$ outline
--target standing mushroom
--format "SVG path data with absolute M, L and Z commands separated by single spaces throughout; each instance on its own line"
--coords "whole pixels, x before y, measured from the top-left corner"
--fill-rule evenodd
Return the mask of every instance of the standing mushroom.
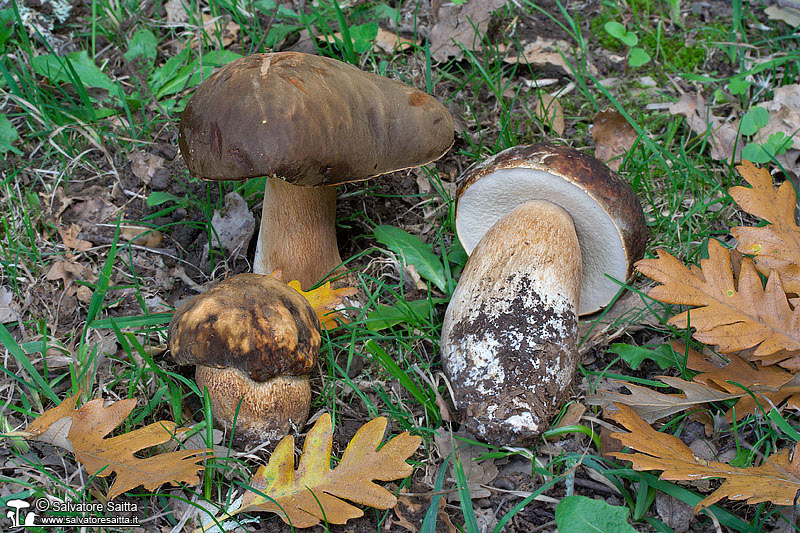
M 169 325 L 169 346 L 173 359 L 180 365 L 197 365 L 195 378 L 200 390 L 207 388 L 215 421 L 228 430 L 234 426 L 237 434 L 247 439 L 274 440 L 287 434 L 292 424 L 301 427 L 307 419 L 310 406 L 311 392 L 308 375 L 315 364 L 321 341 L 317 315 L 306 299 L 298 292 L 277 279 L 257 274 L 239 274 L 194 297 L 175 313 Z
M 279 268 L 287 280 L 299 280 L 304 290 L 317 283 L 341 265 L 335 230 L 336 186 L 428 163 L 441 157 L 453 144 L 454 122 L 446 108 L 433 97 L 408 85 L 363 71 L 333 59 L 293 52 L 248 55 L 224 66 L 201 84 L 182 113 L 179 137 L 180 150 L 192 176 L 215 180 L 239 180 L 267 175 L 261 224 L 253 270 L 266 275 Z
M 620 287 L 613 279 L 624 282 L 631 276 L 633 263 L 643 256 L 647 235 L 643 211 L 631 187 L 602 163 L 571 148 L 546 143 L 509 148 L 472 169 L 458 188 L 456 227 L 460 239 L 470 256 L 444 317 L 441 345 L 444 368 L 453 386 L 454 398 L 468 428 L 486 441 L 498 445 L 531 445 L 547 427 L 569 389 L 578 359 L 578 315 L 594 312 L 609 304 Z

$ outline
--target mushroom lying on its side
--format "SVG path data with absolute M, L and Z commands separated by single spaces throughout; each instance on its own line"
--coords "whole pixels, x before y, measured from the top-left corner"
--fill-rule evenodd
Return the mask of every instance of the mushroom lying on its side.
M 299 427 L 305 423 L 310 407 L 311 393 L 308 375 L 315 364 L 321 341 L 319 321 L 312 307 L 300 293 L 274 278 L 257 274 L 239 274 L 194 297 L 176 312 L 169 325 L 169 347 L 175 362 L 184 365 L 197 365 L 195 379 L 201 391 L 207 387 L 215 421 L 227 430 L 235 426 L 236 434 L 248 440 L 271 441 L 286 435 L 293 424 Z
M 445 315 L 441 343 L 443 363 L 466 427 L 491 444 L 519 446 L 531 445 L 549 424 L 566 395 L 576 367 L 578 315 L 594 312 L 609 304 L 623 283 L 631 276 L 633 263 L 643 255 L 647 234 L 642 208 L 629 185 L 602 163 L 571 148 L 546 144 L 513 147 L 500 153 L 473 169 L 458 188 L 456 227 L 463 246 L 471 254 Z

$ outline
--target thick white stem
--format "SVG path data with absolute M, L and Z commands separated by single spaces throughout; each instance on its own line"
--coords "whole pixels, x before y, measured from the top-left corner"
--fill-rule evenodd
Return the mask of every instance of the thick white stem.
M 295 186 L 277 178 L 269 178 L 266 182 L 260 231 L 253 265 L 255 273 L 270 275 L 275 269 L 281 269 L 283 281 L 299 280 L 302 289 L 306 290 L 327 276 L 342 263 L 338 250 L 335 225 L 336 193 L 335 187 L 328 186 L 310 187 Z
M 490 443 L 520 446 L 531 445 L 546 428 L 568 391 L 577 361 L 577 313 L 581 273 L 581 253 L 572 219 L 566 211 L 548 201 L 536 200 L 517 207 L 491 227 L 473 250 L 445 314 L 441 342 L 443 366 L 452 386 L 457 407 L 461 411 L 464 424 L 476 435 Z

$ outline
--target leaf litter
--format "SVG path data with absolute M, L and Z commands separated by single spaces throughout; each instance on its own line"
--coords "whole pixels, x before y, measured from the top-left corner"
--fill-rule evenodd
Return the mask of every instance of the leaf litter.
M 637 415 L 631 407 L 618 403 L 618 412 L 609 416 L 624 427 L 627 432 L 612 433 L 612 437 L 631 449 L 633 453 L 616 452 L 611 454 L 616 458 L 630 461 L 635 470 L 661 470 L 660 479 L 675 481 L 691 481 L 703 479 L 724 479 L 722 485 L 695 505 L 695 513 L 725 498 L 733 500 L 743 500 L 750 504 L 770 502 L 776 505 L 792 505 L 800 486 L 798 471 L 800 464 L 800 444 L 795 448 L 794 459 L 790 459 L 790 450 L 786 448 L 777 451 L 764 459 L 761 465 L 744 468 L 735 467 L 728 464 L 699 458 L 676 436 L 655 430 Z
M 382 509 L 392 508 L 398 499 L 390 492 L 373 481 L 388 481 L 408 477 L 412 472 L 412 467 L 406 461 L 419 447 L 422 439 L 405 432 L 392 438 L 378 450 L 386 429 L 387 420 L 381 416 L 366 423 L 354 435 L 337 465 L 331 469 L 332 425 L 330 414 L 324 413 L 316 422 L 306 436 L 298 468 L 294 468 L 294 437 L 290 435 L 283 438 L 275 448 L 266 466 L 261 466 L 251 480 L 239 507 L 215 519 L 220 522 L 243 512 L 268 512 L 277 514 L 286 523 L 296 528 L 312 527 L 324 519 L 327 523 L 340 524 L 363 515 L 363 511 L 343 500 Z
M 141 486 L 153 491 L 166 483 L 183 483 L 196 484 L 200 482 L 198 472 L 202 471 L 206 460 L 213 456 L 205 449 L 189 449 L 152 455 L 146 458 L 136 457 L 136 452 L 171 441 L 179 431 L 173 422 L 161 421 L 117 436 L 105 438 L 125 420 L 137 404 L 137 399 L 120 400 L 105 407 L 103 399 L 90 400 L 79 409 L 74 408 L 82 393 L 78 393 L 42 414 L 23 431 L 8 434 L 48 443 L 71 451 L 91 476 L 104 477 L 117 474 L 107 496 L 110 500 L 131 489 Z

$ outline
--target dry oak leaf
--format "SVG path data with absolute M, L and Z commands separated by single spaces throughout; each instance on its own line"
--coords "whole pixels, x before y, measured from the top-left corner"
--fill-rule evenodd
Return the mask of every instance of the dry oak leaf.
M 446 61 L 451 57 L 461 57 L 464 49 L 477 51 L 482 49 L 483 40 L 480 36 L 485 34 L 490 22 L 492 12 L 499 10 L 505 6 L 505 2 L 501 0 L 468 0 L 460 5 L 450 2 L 441 4 L 436 14 L 438 20 L 431 29 L 429 39 L 431 56 L 437 61 L 442 62 Z
M 69 228 L 59 228 L 58 232 L 62 239 L 66 248 L 77 251 L 84 251 L 89 249 L 94 245 L 90 242 L 79 238 L 80 228 L 77 224 L 71 224 Z
M 733 227 L 730 232 L 738 241 L 737 250 L 745 254 L 751 254 L 758 271 L 767 276 L 773 270 L 779 273 L 787 293 L 800 294 L 800 229 L 795 219 L 796 194 L 791 183 L 787 180 L 775 190 L 770 172 L 765 168 L 758 168 L 747 160 L 735 168 L 752 187 L 737 186 L 730 189 L 729 193 L 743 211 L 770 222 L 766 227 Z
M 638 137 L 637 132 L 619 112 L 613 109 L 607 109 L 596 114 L 593 119 L 592 136 L 596 145 L 595 157 L 604 162 L 614 171 L 618 171 L 625 156 L 629 151 Z
M 357 293 L 358 289 L 354 287 L 344 287 L 337 289 L 331 289 L 331 282 L 326 282 L 318 288 L 307 291 L 302 291 L 299 280 L 293 280 L 287 284 L 304 296 L 316 313 L 320 321 L 321 326 L 329 330 L 338 327 L 337 318 L 346 323 L 348 322 L 347 318 L 335 309 L 342 304 L 345 297 L 353 295 Z M 270 274 L 270 276 L 281 281 L 282 275 L 282 271 L 277 269 Z
M 168 482 L 196 484 L 200 481 L 198 472 L 204 469 L 203 461 L 213 456 L 206 449 L 188 449 L 155 455 L 145 458 L 135 457 L 135 452 L 170 441 L 176 434 L 176 424 L 166 421 L 156 422 L 142 428 L 110 438 L 104 438 L 125 420 L 136 405 L 136 399 L 128 399 L 115 402 L 105 408 L 102 399 L 91 400 L 79 409 L 74 408 L 80 392 L 43 414 L 25 430 L 14 435 L 50 443 L 63 447 L 64 434 L 78 461 L 82 463 L 89 474 L 104 478 L 116 472 L 116 478 L 107 495 L 109 500 L 140 485 L 151 491 Z
M 405 432 L 393 438 L 377 451 L 388 423 L 385 417 L 373 419 L 362 426 L 351 440 L 337 466 L 331 470 L 332 426 L 330 415 L 325 413 L 317 421 L 306 437 L 298 468 L 294 470 L 294 438 L 289 434 L 278 443 L 267 465 L 260 467 L 250 482 L 252 489 L 246 492 L 240 507 L 221 519 L 243 512 L 263 511 L 276 513 L 287 523 L 296 528 L 312 527 L 322 520 L 335 524 L 345 524 L 349 519 L 363 516 L 362 510 L 342 500 L 344 499 L 379 509 L 392 508 L 397 502 L 396 496 L 372 480 L 389 481 L 408 477 L 414 469 L 406 461 L 419 447 L 422 439 Z
M 620 382 L 631 394 L 623 394 L 618 392 L 603 390 L 586 398 L 586 402 L 590 405 L 603 405 L 609 413 L 616 412 L 615 405 L 622 404 L 630 407 L 648 423 L 652 423 L 660 419 L 683 411 L 704 403 L 727 400 L 742 396 L 748 393 L 740 389 L 733 393 L 729 393 L 713 389 L 703 384 L 690 382 L 679 378 L 666 376 L 657 376 L 658 380 L 676 389 L 683 391 L 683 394 L 663 394 L 651 389 L 626 382 Z
M 792 308 L 783 289 L 779 274 L 772 272 L 764 289 L 752 261 L 748 258 L 743 259 L 737 287 L 731 270 L 730 253 L 718 241 L 711 239 L 708 244 L 709 258 L 701 260 L 700 267 L 688 268 L 670 254 L 659 250 L 657 259 L 644 259 L 636 263 L 637 270 L 661 284 L 650 290 L 648 296 L 662 302 L 699 307 L 670 318 L 669 323 L 682 329 L 690 325 L 696 330 L 693 336 L 700 342 L 719 345 L 721 352 L 728 353 L 755 347 L 751 358 L 756 360 L 783 350 L 794 352 L 800 350 L 800 308 Z
M 615 458 L 631 461 L 634 470 L 661 470 L 660 479 L 675 481 L 696 481 L 702 479 L 720 478 L 724 480 L 719 488 L 699 502 L 694 508 L 695 513 L 725 498 L 733 500 L 743 500 L 750 504 L 769 501 L 775 505 L 791 505 L 800 486 L 800 480 L 797 476 L 800 465 L 800 451 L 796 447 L 793 461 L 789 459 L 790 449 L 781 449 L 764 460 L 761 465 L 747 468 L 737 468 L 726 463 L 704 460 L 698 457 L 676 436 L 656 431 L 626 405 L 618 404 L 619 412 L 610 417 L 627 429 L 629 433 L 614 433 L 610 435 L 625 446 L 632 449 L 635 453 L 611 453 Z
M 777 406 L 786 400 L 789 407 L 800 407 L 800 389 L 793 374 L 774 366 L 764 366 L 758 362 L 750 363 L 735 354 L 727 354 L 728 361 L 723 361 L 721 356 L 712 361 L 712 356 L 707 356 L 676 341 L 670 341 L 675 353 L 686 353 L 686 367 L 701 373 L 694 377 L 694 381 L 723 392 L 740 396 L 742 389 L 738 384 L 753 391 L 758 390 L 756 397 L 764 408 L 768 408 L 772 405 Z M 732 422 L 734 410 L 738 421 L 750 414 L 756 414 L 758 406 L 753 396 L 748 394 L 741 397 L 732 408 L 727 411 L 726 419 Z
M 738 124 L 726 122 L 721 118 L 714 115 L 706 106 L 704 99 L 700 94 L 694 95 L 687 93 L 682 95 L 679 101 L 671 104 L 668 109 L 671 114 L 675 115 L 679 114 L 684 115 L 690 128 L 699 135 L 706 135 L 711 148 L 710 155 L 714 160 L 730 160 L 736 148 L 736 157 L 738 161 L 742 146 L 738 129 Z
M 131 242 L 136 245 L 152 248 L 157 248 L 162 244 L 163 236 L 161 232 L 145 226 L 133 225 L 128 225 L 120 228 L 119 236 L 126 241 Z
M 552 131 L 559 135 L 563 135 L 565 128 L 565 116 L 563 108 L 558 99 L 547 93 L 542 93 L 539 97 L 535 113 L 537 118 L 552 129 Z

